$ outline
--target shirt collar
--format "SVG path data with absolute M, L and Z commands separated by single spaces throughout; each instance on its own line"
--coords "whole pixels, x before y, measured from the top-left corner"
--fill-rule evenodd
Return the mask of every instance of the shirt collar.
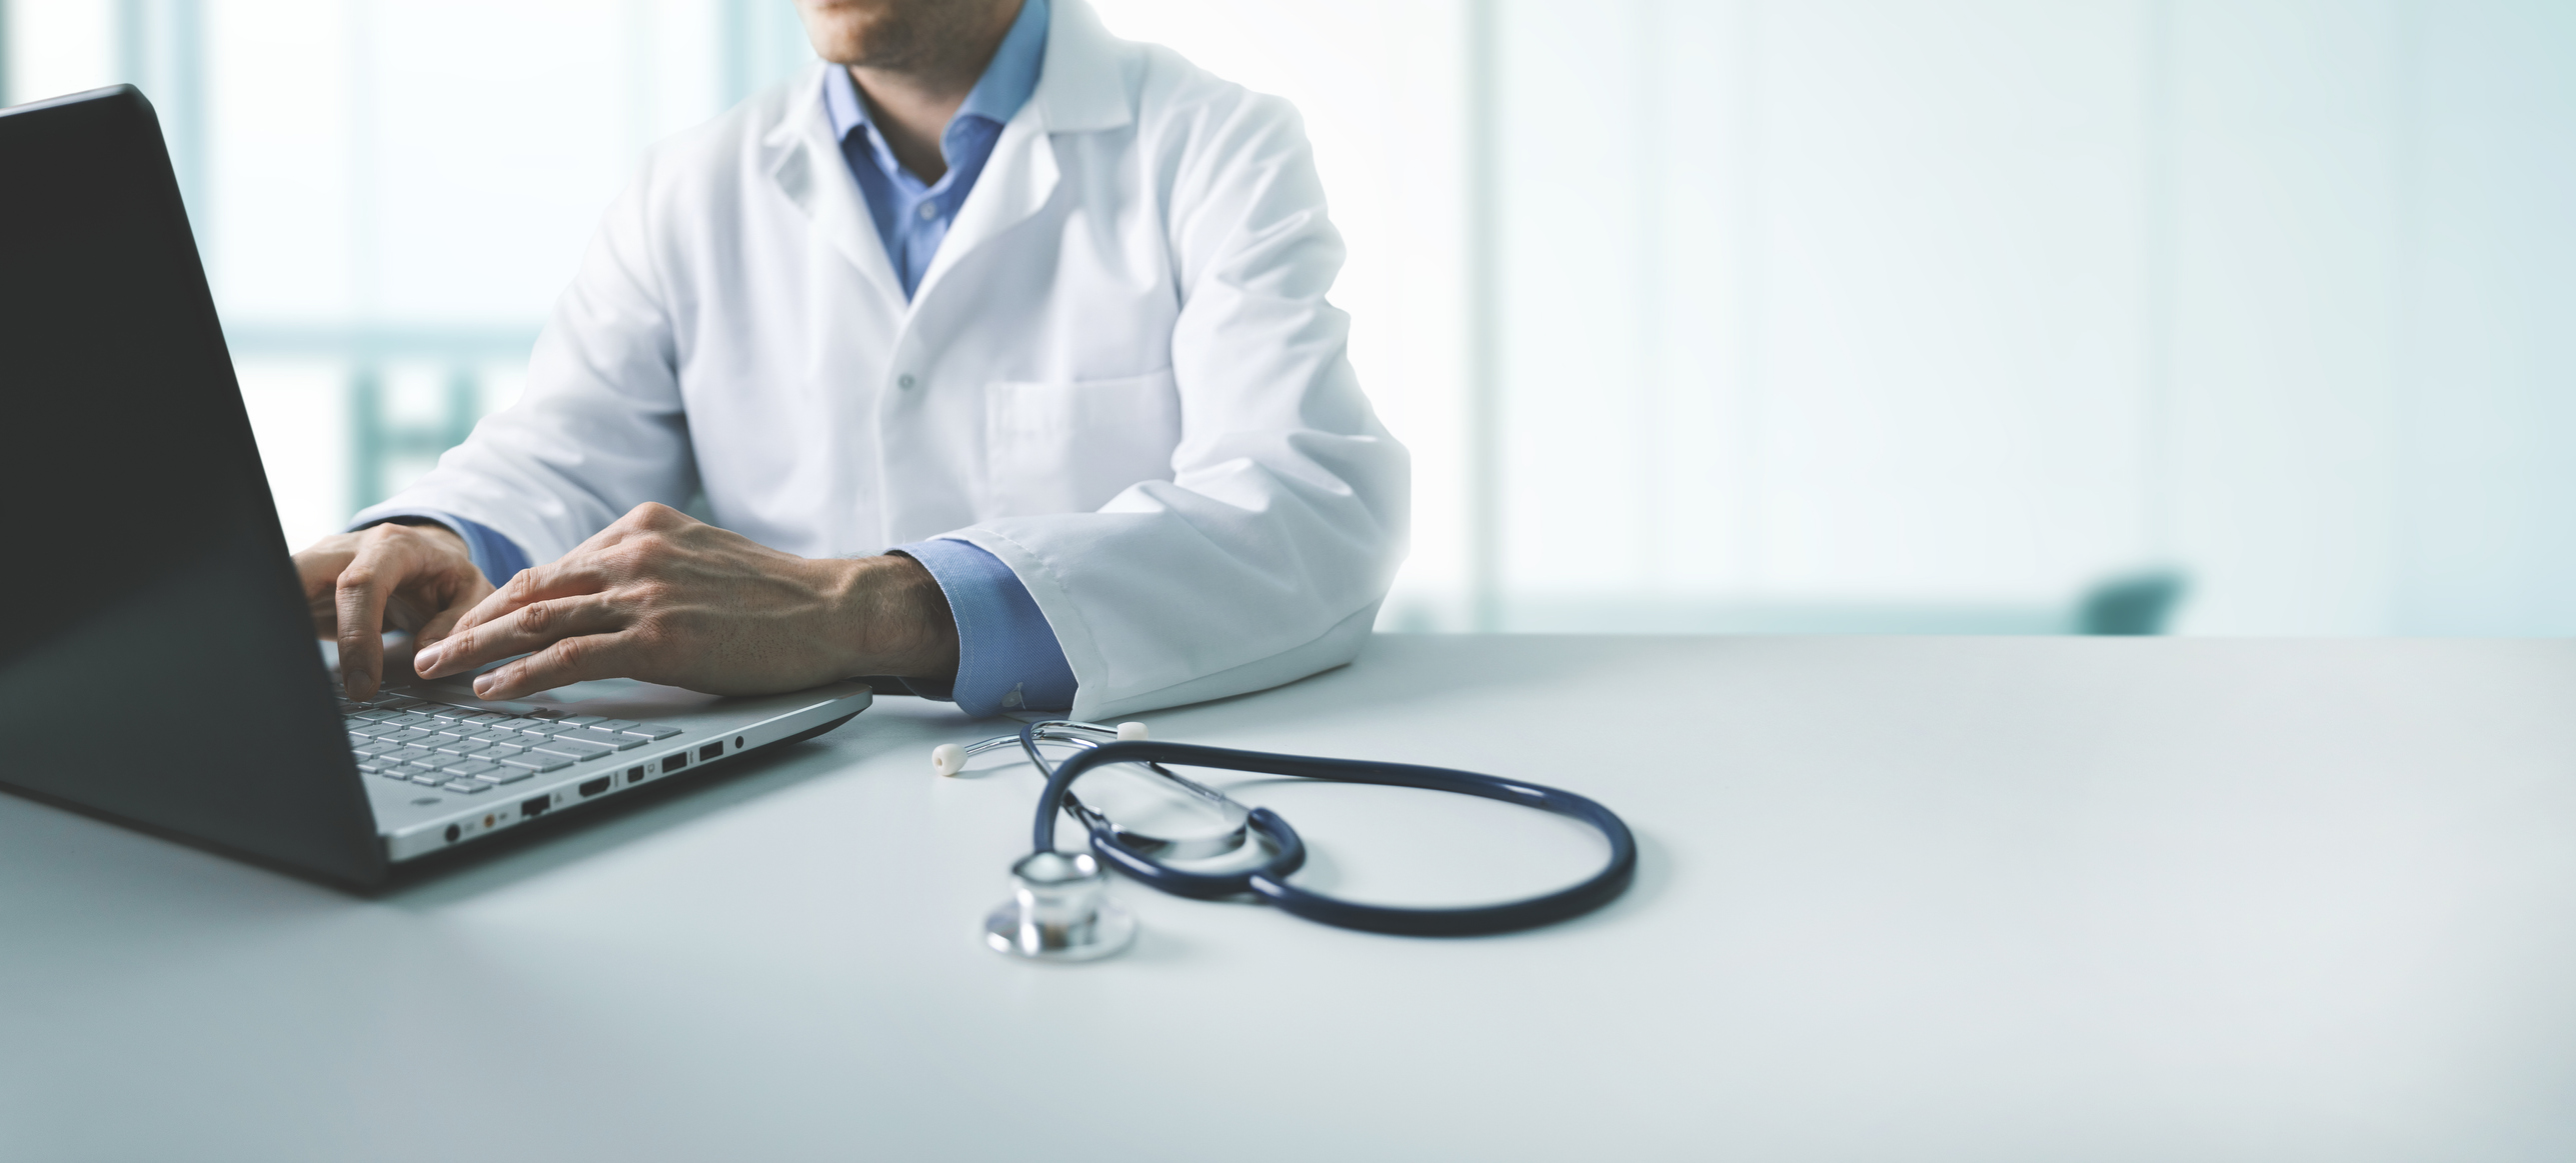
M 1049 26 L 1049 0 L 1024 0 L 1019 14 L 998 47 L 991 61 L 952 119 L 951 128 L 970 116 L 1005 124 L 1026 103 L 1038 83 Z M 847 68 L 836 64 L 825 69 L 824 100 L 835 139 L 846 140 L 852 132 L 869 122 L 866 107 Z

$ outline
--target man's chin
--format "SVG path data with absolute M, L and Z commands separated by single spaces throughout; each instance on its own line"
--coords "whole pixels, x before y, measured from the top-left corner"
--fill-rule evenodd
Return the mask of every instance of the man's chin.
M 915 56 L 912 40 L 895 15 L 880 8 L 851 5 L 838 5 L 802 11 L 808 39 L 820 59 L 840 66 L 866 68 L 899 68 Z

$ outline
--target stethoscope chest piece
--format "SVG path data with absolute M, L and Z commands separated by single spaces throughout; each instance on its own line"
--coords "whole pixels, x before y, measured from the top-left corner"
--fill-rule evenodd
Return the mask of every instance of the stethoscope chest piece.
M 1034 960 L 1085 961 L 1115 954 L 1131 944 L 1137 927 L 1130 914 L 1107 901 L 1107 873 L 1091 854 L 1037 851 L 1012 865 L 1013 899 L 992 911 L 985 920 L 985 940 L 995 951 Z

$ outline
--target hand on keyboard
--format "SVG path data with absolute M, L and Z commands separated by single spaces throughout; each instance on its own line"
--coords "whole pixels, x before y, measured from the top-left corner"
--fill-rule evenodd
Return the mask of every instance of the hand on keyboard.
M 326 538 L 294 556 L 318 635 L 337 641 L 343 686 L 350 699 L 366 700 L 379 690 L 384 662 L 381 635 L 385 629 L 413 630 L 422 646 L 444 637 L 462 615 L 494 590 L 473 562 L 461 537 L 442 525 L 386 524 Z
M 952 676 L 957 664 L 957 636 L 946 600 L 925 567 L 905 556 L 813 560 L 775 550 L 657 504 L 646 503 L 556 561 L 524 571 L 455 622 L 454 632 L 416 655 L 413 666 L 424 679 L 459 673 L 511 655 L 528 654 L 475 679 L 477 697 L 502 701 L 578 681 L 624 677 L 730 695 L 785 692 L 860 674 Z

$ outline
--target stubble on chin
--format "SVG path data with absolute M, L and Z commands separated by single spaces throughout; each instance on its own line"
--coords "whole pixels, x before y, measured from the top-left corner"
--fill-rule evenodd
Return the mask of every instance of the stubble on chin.
M 818 56 L 835 64 L 866 69 L 920 71 L 936 69 L 943 54 L 974 43 L 976 31 L 999 6 L 989 0 L 800 0 L 800 9 Z

